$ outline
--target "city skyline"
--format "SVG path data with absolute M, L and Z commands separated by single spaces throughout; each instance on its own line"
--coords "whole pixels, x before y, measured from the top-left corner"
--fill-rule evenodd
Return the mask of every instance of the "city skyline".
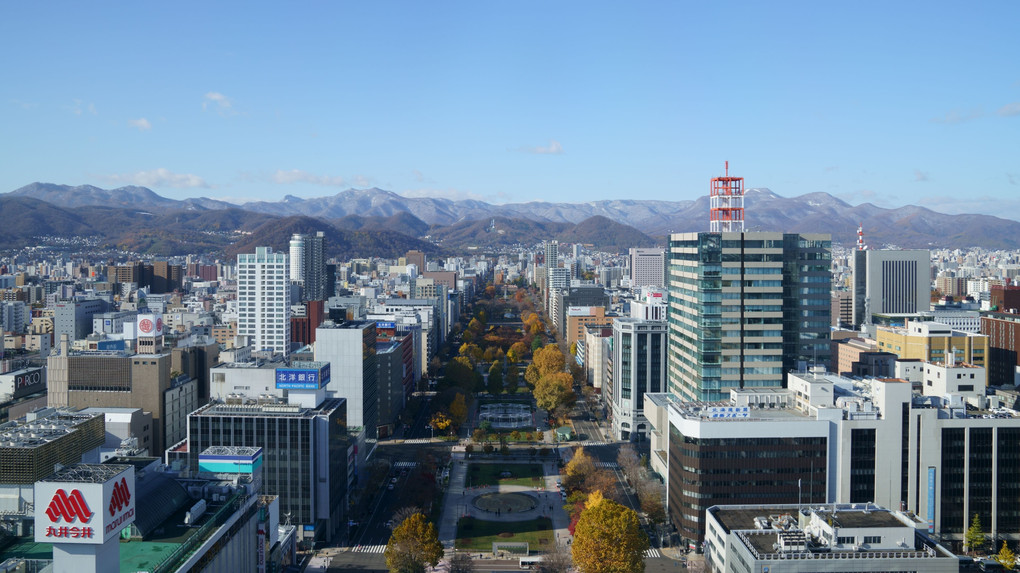
M 735 3 L 705 6 L 659 3 L 632 6 L 580 3 L 494 5 L 486 4 L 316 5 L 281 11 L 263 5 L 215 4 L 196 14 L 164 6 L 5 5 L 0 27 L 8 81 L 0 88 L 0 120 L 7 134 L 0 193 L 37 181 L 110 188 L 137 183 L 174 199 L 203 196 L 235 201 L 327 196 L 349 188 L 380 187 L 408 197 L 430 196 L 504 203 L 538 200 L 572 202 L 611 199 L 691 200 L 707 194 L 708 179 L 722 174 L 725 160 L 748 187 L 766 187 L 787 198 L 822 190 L 855 205 L 868 201 L 887 208 L 913 203 L 946 213 L 985 213 L 1020 220 L 1020 171 L 1015 144 L 1020 112 L 1020 80 L 1007 49 L 1020 7 L 1005 1 L 965 7 L 947 3 L 928 4 L 923 11 L 908 5 L 762 5 Z

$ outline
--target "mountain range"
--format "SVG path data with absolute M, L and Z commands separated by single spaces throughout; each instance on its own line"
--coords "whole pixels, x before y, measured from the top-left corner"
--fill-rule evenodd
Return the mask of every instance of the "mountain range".
M 0 200 L 30 197 L 66 209 L 117 208 L 138 214 L 225 211 L 234 213 L 234 228 L 252 230 L 266 221 L 248 222 L 256 214 L 272 217 L 303 216 L 324 219 L 340 230 L 367 232 L 393 231 L 417 238 L 426 236 L 451 250 L 470 246 L 485 248 L 516 243 L 530 244 L 546 238 L 623 248 L 663 242 L 669 232 L 706 231 L 708 226 L 709 197 L 677 201 L 629 199 L 570 203 L 536 202 L 496 205 L 474 200 L 453 200 L 442 198 L 409 198 L 381 189 L 350 189 L 331 196 L 303 199 L 289 194 L 277 202 L 258 201 L 237 205 L 207 198 L 169 199 L 143 187 L 132 186 L 109 190 L 86 185 L 76 187 L 36 182 L 0 196 Z M 853 206 L 827 193 L 819 192 L 788 198 L 761 187 L 745 191 L 746 229 L 832 234 L 834 241 L 849 244 L 855 241 L 857 226 L 863 223 L 868 243 L 873 246 L 1018 248 L 1020 222 L 984 215 L 947 215 L 913 205 L 888 210 L 869 203 Z

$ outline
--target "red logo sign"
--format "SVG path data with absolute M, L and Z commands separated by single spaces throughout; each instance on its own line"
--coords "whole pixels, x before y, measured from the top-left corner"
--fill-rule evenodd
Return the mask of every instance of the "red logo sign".
M 131 498 L 131 494 L 127 485 L 125 478 L 122 478 L 119 483 L 115 483 L 112 492 L 110 504 L 108 509 L 111 516 L 113 516 L 129 504 Z
M 61 518 L 70 523 L 73 523 L 77 519 L 84 523 L 89 521 L 94 514 L 88 506 L 80 490 L 74 489 L 69 496 L 64 489 L 58 489 L 55 493 L 48 507 L 45 512 L 52 522 L 59 522 Z
M 153 322 L 148 319 L 144 319 L 139 322 L 139 329 L 144 333 L 149 333 L 153 331 Z

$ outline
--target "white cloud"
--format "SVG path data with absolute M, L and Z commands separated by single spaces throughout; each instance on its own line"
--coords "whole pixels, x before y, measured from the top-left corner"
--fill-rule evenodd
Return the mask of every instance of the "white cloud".
M 138 185 L 148 187 L 195 188 L 211 188 L 209 184 L 199 176 L 191 174 L 180 174 L 174 173 L 164 168 L 127 174 L 116 174 L 100 176 L 108 183 Z
M 927 182 L 929 179 L 928 174 L 919 170 L 915 169 L 914 174 L 915 182 Z
M 207 92 L 203 98 L 202 109 L 207 110 L 212 107 L 222 115 L 229 115 L 234 113 L 232 100 L 223 94 L 218 92 Z
M 431 178 L 424 175 L 421 171 L 417 170 L 413 170 L 414 180 L 419 183 L 426 184 L 435 184 L 436 182 Z
M 542 146 L 524 147 L 520 148 L 520 151 L 533 154 L 552 154 L 556 155 L 565 153 L 561 144 L 555 140 L 550 140 L 550 144 L 547 146 Z
M 1012 102 L 1000 108 L 997 112 L 998 115 L 1006 117 L 1020 115 L 1020 102 Z
M 69 106 L 70 111 L 75 115 L 80 116 L 87 112 L 92 115 L 98 115 L 98 113 L 94 103 L 86 103 L 79 99 L 74 99 L 71 106 Z
M 934 123 L 950 124 L 954 124 L 968 121 L 982 117 L 984 113 L 982 108 L 979 107 L 969 111 L 963 110 L 952 110 L 946 113 L 944 116 L 931 119 L 930 121 Z
M 269 180 L 278 184 L 286 184 L 303 183 L 326 186 L 333 186 L 337 187 L 351 185 L 343 176 L 325 176 L 312 174 L 302 170 L 293 169 L 295 170 L 278 170 L 269 176 Z
M 147 119 L 143 117 L 143 118 L 129 120 L 128 123 L 130 126 L 136 128 L 140 131 L 146 131 L 151 129 L 151 123 Z

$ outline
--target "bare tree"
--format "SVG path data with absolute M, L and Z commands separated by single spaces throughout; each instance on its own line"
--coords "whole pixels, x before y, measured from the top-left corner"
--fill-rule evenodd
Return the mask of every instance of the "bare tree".
M 475 573 L 475 568 L 472 560 L 467 553 L 458 552 L 449 560 L 450 566 L 449 573 Z
M 390 525 L 391 529 L 395 528 L 404 522 L 407 518 L 416 513 L 421 513 L 421 509 L 415 506 L 405 506 L 395 511 Z
M 537 568 L 538 573 L 568 573 L 573 565 L 571 554 L 567 551 L 565 546 L 557 544 L 553 549 L 544 555 Z

